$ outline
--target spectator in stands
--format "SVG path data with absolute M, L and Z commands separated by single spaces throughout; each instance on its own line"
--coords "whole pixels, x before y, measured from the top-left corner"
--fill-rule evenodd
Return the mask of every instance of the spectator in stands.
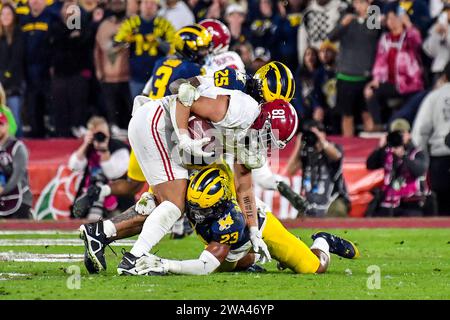
M 336 122 L 336 113 L 333 111 L 336 104 L 336 63 L 337 49 L 336 45 L 328 40 L 326 40 L 321 45 L 319 51 L 319 59 L 322 65 L 321 72 L 318 73 L 314 86 L 315 95 L 318 104 L 314 106 L 312 117 L 315 121 L 327 124 L 327 131 L 335 133 L 338 126 Z
M 280 43 L 278 37 L 279 32 L 278 28 L 281 26 L 282 18 L 278 15 L 274 9 L 272 0 L 258 0 L 258 9 L 256 14 L 252 21 L 249 21 L 250 27 L 250 41 L 254 47 L 263 47 L 270 51 L 271 57 L 279 57 L 279 45 Z
M 416 92 L 423 90 L 424 86 L 423 79 L 423 70 L 420 60 L 420 49 L 422 41 L 419 30 L 413 26 L 408 15 L 398 15 L 393 11 L 389 11 L 387 18 L 387 26 L 389 31 L 383 34 L 379 41 L 374 65 L 372 73 L 373 80 L 366 85 L 365 92 L 365 96 L 368 102 L 368 108 L 373 118 L 377 128 L 375 129 L 380 129 L 382 122 L 382 114 L 387 113 L 390 100 L 395 99 L 404 102 Z
M 29 187 L 28 170 L 27 172 L 28 162 L 28 152 L 24 144 L 20 141 L 10 136 L 9 131 L 8 118 L 4 113 L 0 113 L 0 218 L 15 219 L 32 219 L 31 211 L 32 199 L 32 195 Z
M 252 69 L 251 65 L 254 59 L 253 49 L 252 45 L 248 42 L 247 41 L 242 43 L 236 43 L 232 48 L 231 46 L 231 50 L 236 52 L 241 58 L 248 73 Z
M 92 52 L 89 50 L 90 30 L 87 17 L 77 4 L 76 0 L 65 0 L 60 12 L 60 19 L 54 22 L 51 26 L 50 32 L 51 52 L 51 68 L 52 78 L 51 87 L 53 110 L 53 114 L 55 121 L 55 135 L 59 137 L 71 137 L 73 129 L 81 127 L 85 122 L 87 117 L 88 100 L 89 78 L 89 63 Z M 80 24 L 78 27 L 71 25 L 75 19 L 78 19 Z
M 320 62 L 319 57 L 318 50 L 312 47 L 308 47 L 305 51 L 302 62 L 295 75 L 296 86 L 295 97 L 296 98 L 291 101 L 296 110 L 299 117 L 305 119 L 311 119 L 315 107 L 319 105 L 315 89 L 315 85 L 320 75 L 324 70 Z
M 2 105 L 6 105 L 12 110 L 17 126 L 17 137 L 22 136 L 21 107 L 23 102 L 24 68 L 24 44 L 17 15 L 14 8 L 11 4 L 7 3 L 2 6 L 0 13 L 0 83 L 2 84 L 6 94 L 6 101 L 2 101 Z M 9 121 L 10 125 L 11 128 L 11 121 Z
M 169 21 L 172 25 L 175 32 L 185 26 L 195 24 L 195 19 L 194 15 L 188 5 L 184 1 L 176 0 L 166 0 L 165 5 L 160 11 L 158 15 Z
M 330 32 L 334 29 L 338 22 L 341 14 L 347 7 L 346 2 L 338 0 L 312 0 L 305 12 L 298 34 L 298 43 L 297 41 L 298 49 L 298 58 L 299 62 L 303 61 L 303 56 L 307 47 L 311 46 L 319 50 L 321 44 L 327 37 Z
M 385 12 L 393 11 L 400 16 L 404 15 L 408 15 L 413 25 L 421 32 L 422 36 L 425 36 L 430 26 L 432 21 L 429 9 L 426 1 L 422 0 L 398 0 L 389 3 L 385 5 Z
M 119 47 L 129 48 L 130 59 L 129 57 L 130 77 L 130 89 L 132 98 L 142 93 L 146 83 L 149 79 L 152 73 L 156 60 L 166 55 L 169 51 L 175 32 L 174 28 L 170 22 L 164 18 L 157 16 L 157 13 L 159 0 L 142 0 L 140 3 L 139 15 L 135 15 L 128 18 L 123 22 L 114 38 L 114 46 Z
M 25 68 L 26 90 L 26 103 L 25 108 L 26 118 L 31 130 L 28 134 L 32 137 L 43 137 L 50 133 L 52 121 L 52 113 L 50 109 L 50 58 L 51 52 L 49 32 L 51 26 L 56 18 L 50 7 L 46 9 L 46 0 L 29 0 L 28 3 L 30 10 L 28 14 L 21 15 L 21 19 L 22 31 L 24 35 L 25 51 Z M 45 114 L 49 116 L 50 123 L 46 126 L 44 119 Z
M 190 9 L 194 15 L 196 21 L 198 22 L 206 18 L 206 15 L 208 11 L 209 5 L 211 4 L 211 0 L 187 0 L 186 2 Z
M 257 70 L 266 64 L 271 61 L 271 55 L 269 50 L 263 47 L 258 47 L 254 49 L 253 56 L 253 60 L 251 66 L 247 71 L 248 73 L 253 74 Z
M 423 209 L 428 191 L 426 183 L 426 177 L 429 160 L 427 154 L 411 142 L 410 125 L 405 119 L 398 119 L 390 124 L 389 134 L 380 139 L 380 147 L 371 153 L 367 160 L 366 164 L 368 170 L 384 169 L 384 177 L 383 184 L 380 189 L 374 191 L 375 196 L 366 215 L 377 216 L 419 216 L 424 214 Z
M 302 180 L 301 193 L 307 200 L 308 206 L 305 212 L 308 215 L 321 217 L 326 216 L 346 216 L 350 209 L 350 203 L 344 180 L 342 173 L 343 155 L 343 151 L 342 146 L 328 141 L 325 132 L 323 125 L 315 121 L 310 121 L 305 123 L 303 132 L 297 140 L 295 148 L 288 162 L 284 175 L 292 176 L 300 169 L 302 169 Z
M 424 150 L 427 150 L 430 156 L 430 177 L 431 189 L 436 193 L 439 209 L 439 213 L 443 215 L 450 215 L 450 150 L 449 146 L 445 144 L 445 138 L 448 134 L 450 130 L 450 61 L 444 69 L 444 78 L 446 83 L 439 88 L 431 92 L 425 99 L 421 105 L 414 124 L 412 134 L 413 141 Z
M 297 70 L 299 63 L 298 64 L 297 45 L 297 34 L 303 17 L 304 11 L 308 4 L 309 0 L 290 0 L 286 1 L 278 1 L 278 7 L 281 17 L 282 17 L 281 24 L 278 28 L 277 38 L 280 44 L 279 55 L 277 58 L 281 60 L 293 71 Z
M 96 36 L 96 40 L 94 52 L 94 57 L 96 72 L 96 76 L 100 83 L 104 100 L 105 109 L 104 113 L 108 121 L 111 125 L 111 130 L 114 135 L 122 134 L 118 127 L 126 129 L 131 116 L 131 107 L 132 103 L 129 85 L 129 66 L 128 51 L 120 47 L 113 47 L 113 40 L 114 36 L 118 31 L 120 26 L 126 17 L 126 0 L 109 0 L 108 4 L 112 15 L 102 21 L 98 29 Z
M 126 144 L 119 140 L 112 138 L 108 123 L 104 118 L 95 116 L 88 120 L 87 127 L 88 130 L 80 147 L 71 155 L 68 165 L 72 170 L 84 172 L 77 198 L 80 196 L 84 189 L 93 184 L 107 185 L 110 181 L 126 177 L 130 155 L 129 148 Z M 87 213 L 88 219 L 98 220 L 109 212 L 111 212 L 117 208 L 122 211 L 130 207 L 134 202 L 134 197 L 117 198 L 113 196 L 100 196 L 98 203 L 94 204 L 94 209 Z
M 212 0 L 210 4 L 208 6 L 205 18 L 208 19 L 221 19 L 223 16 L 225 12 L 226 7 L 228 4 L 228 0 Z
M 16 136 L 17 132 L 17 124 L 13 113 L 9 107 L 7 107 L 6 103 L 7 101 L 5 92 L 1 83 L 0 84 L 0 113 L 4 114 L 6 116 L 8 124 L 8 131 L 9 135 L 13 137 Z
M 373 0 L 353 0 L 353 7 L 356 13 L 348 13 L 343 16 L 340 22 L 329 35 L 330 41 L 339 41 L 340 45 L 337 60 L 336 108 L 342 117 L 341 124 L 342 135 L 346 137 L 353 137 L 355 132 L 354 123 L 355 118 L 362 117 L 365 132 L 373 130 L 373 121 L 367 109 L 364 97 L 364 87 L 370 81 L 372 67 L 375 59 L 377 42 L 380 35 L 380 30 L 376 28 L 372 28 L 368 23 L 368 9 Z
M 450 2 L 444 4 L 443 11 L 437 22 L 430 28 L 428 37 L 426 39 L 423 45 L 423 48 L 426 54 L 433 59 L 431 67 L 431 71 L 434 76 L 434 81 L 436 81 L 444 69 L 446 64 L 450 61 L 450 27 L 449 29 L 450 21 Z
M 225 20 L 228 27 L 230 31 L 231 36 L 230 45 L 232 47 L 239 43 L 249 42 L 250 38 L 250 32 L 247 28 L 245 24 L 246 18 L 246 11 L 244 7 L 239 4 L 234 3 L 227 6 L 225 14 Z

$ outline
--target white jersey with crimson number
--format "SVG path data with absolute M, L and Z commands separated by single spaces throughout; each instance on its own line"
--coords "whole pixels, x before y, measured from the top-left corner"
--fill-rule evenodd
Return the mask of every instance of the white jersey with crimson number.
M 143 96 L 136 97 L 134 101 L 133 114 L 129 124 L 128 133 L 129 140 L 140 166 L 149 185 L 156 185 L 161 183 L 178 179 L 188 179 L 188 172 L 183 163 L 177 145 L 177 137 L 171 119 L 170 112 L 171 108 L 176 108 L 177 95 L 171 95 L 158 100 L 152 100 Z M 214 99 L 219 95 L 226 95 L 230 97 L 227 111 L 225 117 L 220 121 L 212 124 L 216 129 L 218 134 L 223 138 L 231 133 L 231 141 L 236 142 L 236 137 L 243 137 L 260 113 L 260 106 L 253 98 L 239 90 L 229 90 L 206 84 L 198 88 L 200 95 Z

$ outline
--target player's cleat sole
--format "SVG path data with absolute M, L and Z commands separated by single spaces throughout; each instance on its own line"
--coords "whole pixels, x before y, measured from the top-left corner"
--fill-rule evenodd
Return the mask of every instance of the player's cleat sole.
M 89 273 L 98 273 L 106 269 L 106 261 L 104 255 L 104 250 L 107 243 L 106 236 L 103 231 L 103 221 L 97 221 L 99 222 L 85 224 L 79 227 L 80 234 L 80 238 L 84 240 L 85 248 L 85 266 Z
M 263 273 L 268 271 L 264 268 L 256 264 L 254 264 L 252 265 L 245 270 L 245 272 L 254 273 Z
M 330 252 L 344 258 L 350 259 L 354 259 L 359 257 L 360 255 L 359 251 L 355 244 L 350 241 L 329 233 L 325 232 L 317 232 L 310 237 L 314 240 L 320 237 L 325 239 L 328 243 Z
M 129 252 L 124 252 L 123 250 L 123 255 L 122 259 L 117 268 L 117 273 L 120 275 L 138 275 L 138 273 L 136 269 L 136 262 L 138 258 Z

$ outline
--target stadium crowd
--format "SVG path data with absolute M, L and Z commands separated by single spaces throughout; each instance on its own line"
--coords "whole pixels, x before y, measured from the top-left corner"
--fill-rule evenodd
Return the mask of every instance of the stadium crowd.
M 284 62 L 292 71 L 297 85 L 292 103 L 303 123 L 313 121 L 317 138 L 322 145 L 318 152 L 341 163 L 343 156 L 338 145 L 328 153 L 323 150 L 330 146 L 324 133 L 346 137 L 383 132 L 390 132 L 380 142 L 380 149 L 370 156 L 367 162 L 368 169 L 385 168 L 385 180 L 381 193 L 388 198 L 375 198 L 378 202 L 372 205 L 398 208 L 403 199 L 412 197 L 422 203 L 432 189 L 437 198 L 438 212 L 450 215 L 450 148 L 448 144 L 450 128 L 450 2 L 446 0 L 284 0 L 77 0 L 2 0 L 0 15 L 0 82 L 2 87 L 0 127 L 5 123 L 14 129 L 16 137 L 42 138 L 49 137 L 87 137 L 82 147 L 71 158 L 71 167 L 84 167 L 83 155 L 93 136 L 86 124 L 94 116 L 103 116 L 110 128 L 105 129 L 104 136 L 123 136 L 131 117 L 132 99 L 143 91 L 158 59 L 171 53 L 172 37 L 179 28 L 206 19 L 219 19 L 228 26 L 231 36 L 230 49 L 237 52 L 243 60 L 247 74 L 252 74 L 262 65 L 272 60 Z M 344 182 L 338 182 L 339 189 L 346 208 L 348 203 Z M 291 159 L 287 174 L 293 174 L 297 165 Z M 299 161 L 300 144 L 293 157 Z M 124 172 L 114 172 L 113 176 L 122 176 Z M 315 172 L 312 167 L 305 172 Z

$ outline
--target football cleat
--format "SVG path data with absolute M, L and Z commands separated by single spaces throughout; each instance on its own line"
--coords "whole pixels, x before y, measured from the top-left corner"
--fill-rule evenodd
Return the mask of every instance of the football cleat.
M 344 258 L 350 259 L 354 259 L 359 257 L 359 251 L 357 247 L 350 241 L 344 239 L 332 234 L 325 232 L 317 232 L 310 237 L 314 240 L 317 238 L 321 237 L 325 239 L 329 245 L 329 249 L 330 253 L 332 253 Z
M 106 235 L 103 230 L 103 221 L 97 221 L 99 222 L 83 224 L 79 229 L 80 233 L 80 238 L 84 240 L 85 247 L 85 251 L 87 255 L 85 253 L 85 266 L 89 273 L 97 273 L 107 268 L 104 252 L 105 246 L 108 245 L 108 241 Z
M 136 263 L 139 257 L 134 256 L 134 255 L 129 252 L 122 251 L 123 256 L 122 259 L 117 268 L 117 271 L 119 275 L 138 275 L 138 271 L 136 269 Z
M 250 266 L 245 270 L 245 272 L 254 273 L 263 273 L 267 271 L 266 269 L 256 264 L 254 264 Z

